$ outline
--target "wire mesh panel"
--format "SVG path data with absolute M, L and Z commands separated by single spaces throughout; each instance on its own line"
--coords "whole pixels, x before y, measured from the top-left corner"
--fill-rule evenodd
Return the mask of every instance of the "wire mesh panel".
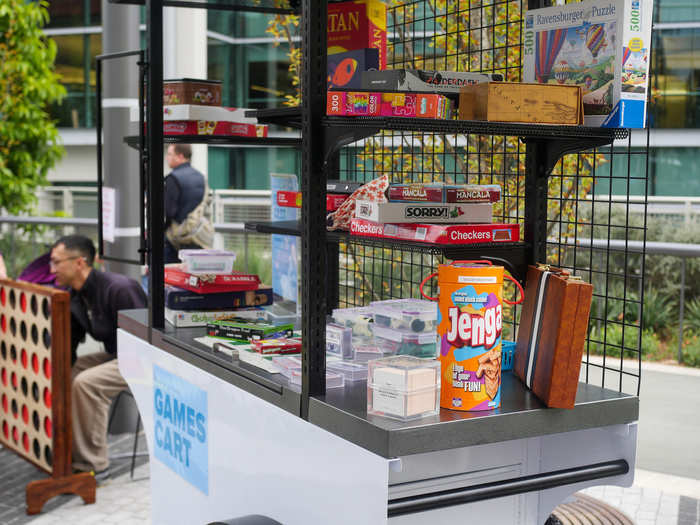
M 537 216 L 537 224 L 546 226 L 545 246 L 536 247 L 535 253 L 545 254 L 545 262 L 571 270 L 594 284 L 594 299 L 582 375 L 583 381 L 629 393 L 638 394 L 643 333 L 641 324 L 646 202 L 631 203 L 630 194 L 646 195 L 646 170 L 647 162 L 646 131 L 640 131 L 643 147 L 632 147 L 632 138 L 601 148 L 561 157 L 548 178 L 546 216 Z M 526 145 L 516 136 L 446 134 L 387 130 L 343 149 L 340 155 L 340 178 L 365 182 L 386 175 L 390 182 L 428 182 L 498 184 L 502 186 L 502 199 L 494 208 L 494 222 L 518 223 L 523 239 L 526 227 Z M 419 69 L 500 74 L 507 81 L 521 81 L 522 20 L 528 4 L 523 0 L 473 0 L 451 1 L 431 0 L 391 4 L 388 8 L 388 39 L 387 62 L 389 69 Z M 427 248 L 407 249 L 394 243 L 355 239 L 340 244 L 339 307 L 362 305 L 374 300 L 401 297 L 419 297 L 419 282 L 445 260 L 444 250 Z M 504 312 L 504 339 L 515 339 L 520 309 L 507 308 Z M 516 290 L 507 283 L 504 296 L 513 298 Z M 429 286 L 425 290 L 434 295 L 436 291 Z M 483 255 L 488 256 L 489 247 L 484 247 Z

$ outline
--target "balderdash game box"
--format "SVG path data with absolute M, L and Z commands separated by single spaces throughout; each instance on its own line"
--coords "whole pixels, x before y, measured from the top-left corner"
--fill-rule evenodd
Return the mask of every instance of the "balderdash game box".
M 574 84 L 582 86 L 585 118 L 585 124 L 590 126 L 644 128 L 646 124 L 646 109 L 653 0 L 591 0 L 583 2 L 532 10 L 525 13 L 524 52 L 524 82 Z

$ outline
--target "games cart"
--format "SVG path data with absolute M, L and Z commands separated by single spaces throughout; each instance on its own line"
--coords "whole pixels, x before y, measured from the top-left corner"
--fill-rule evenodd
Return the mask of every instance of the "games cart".
M 325 117 L 326 6 L 307 0 L 288 8 L 300 11 L 303 58 L 301 81 L 305 87 L 301 108 L 257 111 L 258 120 L 301 128 L 303 215 L 299 223 L 259 223 L 246 225 L 253 231 L 302 236 L 302 273 L 303 378 L 300 390 L 276 374 L 269 374 L 195 342 L 203 329 L 176 329 L 163 323 L 162 244 L 157 241 L 148 246 L 152 277 L 150 310 L 120 312 L 120 367 L 137 400 L 150 446 L 153 522 L 204 522 L 260 513 L 285 523 L 445 523 L 477 515 L 491 523 L 544 523 L 552 509 L 574 491 L 596 484 L 632 485 L 636 446 L 641 332 L 627 314 L 641 309 L 643 254 L 594 248 L 596 238 L 644 239 L 644 210 L 638 227 L 626 199 L 634 185 L 646 189 L 646 141 L 640 149 L 628 130 L 389 118 Z M 501 261 L 520 280 L 528 263 L 545 261 L 572 268 L 596 287 L 589 342 L 574 410 L 546 409 L 510 372 L 503 375 L 502 408 L 490 413 L 440 411 L 440 415 L 406 423 L 366 415 L 366 384 L 325 391 L 325 321 L 331 308 L 417 293 L 417 285 L 440 261 L 483 257 Z M 395 181 L 407 173 L 401 164 L 415 158 L 414 180 L 447 180 L 502 183 L 509 206 L 500 211 L 502 218 L 522 224 L 524 241 L 501 246 L 441 247 L 420 243 L 364 239 L 325 231 L 325 182 L 329 177 L 367 181 L 388 171 Z M 414 65 L 418 51 L 426 56 L 439 24 L 470 14 L 468 42 L 448 56 L 464 53 L 472 70 L 502 70 L 508 80 L 519 80 L 519 37 L 506 36 L 521 23 L 520 2 L 497 1 L 444 7 L 428 2 L 409 2 L 389 9 L 389 67 Z M 162 5 L 202 6 L 191 2 L 146 1 L 148 94 L 146 141 L 148 164 L 150 239 L 162 238 L 162 109 Z M 607 337 L 610 321 L 605 311 L 621 306 L 622 343 Z M 279 10 L 273 3 L 208 3 L 207 8 Z M 631 354 L 638 359 L 632 371 L 624 367 L 620 355 Z M 608 195 L 622 190 L 622 212 Z M 580 199 L 579 185 L 592 184 L 588 199 Z M 593 344 L 603 353 L 600 358 L 592 355 Z M 459 35 L 454 25 L 443 33 Z M 519 312 L 510 313 L 513 327 Z

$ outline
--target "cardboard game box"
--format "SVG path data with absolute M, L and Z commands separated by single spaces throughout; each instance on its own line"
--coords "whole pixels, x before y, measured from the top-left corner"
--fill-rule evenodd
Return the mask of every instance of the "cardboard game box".
M 373 91 L 410 91 L 434 93 L 457 96 L 463 86 L 492 81 L 502 81 L 503 77 L 499 74 L 491 74 L 467 72 L 439 71 L 430 71 L 407 69 L 397 69 L 381 71 L 364 71 L 361 75 L 361 89 Z
M 327 91 L 327 114 L 333 116 L 391 116 L 417 118 L 450 119 L 452 115 L 452 105 L 450 100 L 442 95 L 414 93 L 388 93 Z
M 387 20 L 386 5 L 378 0 L 359 0 L 345 2 L 329 3 L 327 11 L 327 42 L 329 55 L 337 53 L 368 48 L 376 48 L 379 52 L 379 69 L 385 69 L 387 60 L 386 52 L 387 42 Z
M 328 55 L 327 60 L 328 89 L 338 88 L 345 89 L 361 89 L 361 74 L 370 70 L 377 70 L 379 67 L 379 51 L 374 48 L 367 48 Z
M 525 18 L 525 31 L 523 39 L 523 79 L 527 82 L 564 85 L 580 85 L 582 89 L 586 126 L 644 128 L 646 123 L 646 108 L 653 1 L 645 0 L 589 0 L 584 2 L 527 11 Z
M 490 223 L 493 218 L 492 214 L 493 206 L 489 203 L 448 204 L 431 202 L 419 203 L 401 203 L 397 202 L 381 203 L 362 200 L 356 200 L 355 217 L 380 223 Z
M 458 225 L 417 223 L 413 224 L 383 224 L 356 218 L 352 218 L 350 228 L 350 234 L 368 237 L 384 238 L 440 244 L 476 244 L 510 242 L 517 242 L 519 238 L 519 224 L 462 224 Z

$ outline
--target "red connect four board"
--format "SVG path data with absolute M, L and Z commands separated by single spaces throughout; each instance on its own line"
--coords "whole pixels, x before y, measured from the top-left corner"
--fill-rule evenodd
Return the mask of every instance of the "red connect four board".
M 70 300 L 68 292 L 29 283 L 0 279 L 0 442 L 55 477 L 61 477 L 71 473 L 70 371 Z

